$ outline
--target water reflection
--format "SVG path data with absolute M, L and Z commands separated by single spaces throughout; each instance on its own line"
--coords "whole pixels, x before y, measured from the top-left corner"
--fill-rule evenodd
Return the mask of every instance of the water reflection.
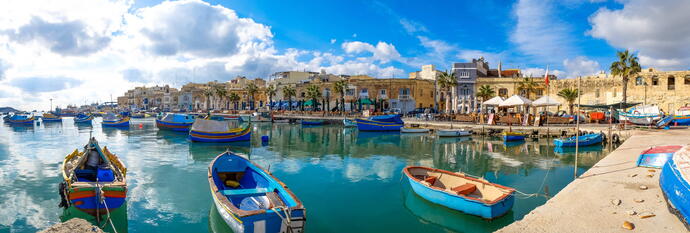
M 100 216 L 100 219 L 79 210 L 72 206 L 63 210 L 60 220 L 63 222 L 67 221 L 73 218 L 79 218 L 84 219 L 88 221 L 92 224 L 102 229 L 106 232 L 113 232 L 124 233 L 128 232 L 127 203 L 126 203 L 119 208 L 110 211 L 110 215 L 106 215 Z

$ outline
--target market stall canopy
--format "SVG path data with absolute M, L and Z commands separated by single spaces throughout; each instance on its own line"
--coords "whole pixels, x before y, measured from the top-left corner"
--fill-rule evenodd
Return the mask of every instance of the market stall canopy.
M 539 107 L 553 106 L 557 106 L 561 105 L 561 103 L 548 96 L 543 96 L 533 102 L 532 101 L 532 106 Z
M 604 109 L 605 110 L 611 109 L 609 108 L 618 109 L 626 109 L 640 104 L 642 103 L 628 103 L 624 104 L 621 102 L 618 103 L 610 104 L 586 105 L 580 105 L 581 108 Z M 577 105 L 578 104 L 574 105 L 577 106 Z
M 313 100 L 309 100 L 305 102 L 304 105 L 306 106 L 310 106 L 314 105 L 314 101 Z M 318 105 L 316 106 L 321 105 L 317 100 L 316 105 Z
M 502 97 L 498 96 L 496 96 L 482 103 L 482 105 L 491 106 L 497 106 L 501 104 L 505 100 Z
M 498 105 L 501 107 L 505 107 L 522 106 L 529 105 L 533 102 L 528 99 L 518 95 L 514 95 L 504 101 L 500 104 Z

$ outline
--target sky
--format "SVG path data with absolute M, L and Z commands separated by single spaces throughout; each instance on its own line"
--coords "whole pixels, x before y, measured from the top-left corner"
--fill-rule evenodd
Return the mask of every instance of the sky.
M 274 0 L 184 0 L 180 1 L 124 0 L 4 0 L 0 9 L 0 106 L 10 106 L 26 110 L 48 110 L 52 98 L 54 106 L 110 101 L 135 86 L 169 85 L 179 87 L 188 82 L 226 81 L 238 76 L 269 78 L 273 72 L 293 70 L 324 71 L 335 74 L 365 74 L 379 78 L 407 78 L 409 72 L 420 70 L 422 65 L 433 64 L 440 70 L 446 70 L 455 62 L 466 62 L 483 56 L 493 69 L 501 62 L 503 69 L 520 68 L 525 75 L 540 76 L 547 70 L 562 79 L 604 72 L 614 59 L 616 51 L 630 49 L 637 54 L 643 67 L 654 67 L 661 70 L 685 70 L 690 68 L 690 13 L 690 0 L 469 0 L 465 1 L 361 0 L 335 1 L 319 0 L 286 1 Z

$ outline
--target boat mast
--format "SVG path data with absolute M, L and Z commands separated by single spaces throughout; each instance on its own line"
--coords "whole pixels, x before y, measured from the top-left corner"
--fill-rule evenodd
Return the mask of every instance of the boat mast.
M 577 81 L 578 86 L 577 88 L 578 102 L 576 114 L 577 118 L 576 119 L 576 124 L 575 151 L 575 155 L 574 174 L 574 178 L 577 178 L 577 166 L 579 150 L 579 135 L 580 137 L 579 131 L 580 133 L 579 126 L 580 118 L 581 90 L 581 76 L 578 76 L 578 83 Z

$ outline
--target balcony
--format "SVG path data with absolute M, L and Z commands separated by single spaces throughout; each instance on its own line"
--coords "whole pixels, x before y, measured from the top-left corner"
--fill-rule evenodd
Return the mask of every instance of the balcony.
M 398 99 L 403 100 L 408 100 L 412 99 L 410 95 L 400 95 L 399 94 Z

